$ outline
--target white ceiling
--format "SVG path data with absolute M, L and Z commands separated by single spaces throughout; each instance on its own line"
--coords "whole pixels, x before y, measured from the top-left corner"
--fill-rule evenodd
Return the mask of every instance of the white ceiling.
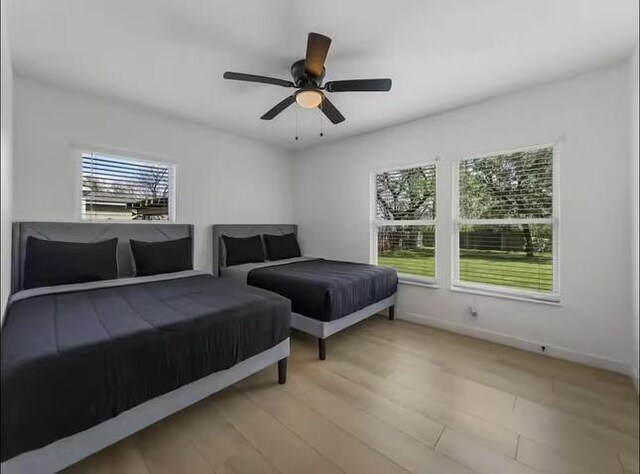
M 638 0 L 625 0 L 213 0 L 10 0 L 8 12 L 11 50 L 15 69 L 20 73 L 147 106 L 287 148 L 309 146 L 386 127 L 509 91 L 619 61 L 629 55 L 638 35 Z M 389 93 L 334 93 L 329 97 L 348 119 L 337 127 L 324 122 L 325 138 L 319 138 L 320 112 L 292 106 L 270 123 L 258 118 L 292 91 L 276 86 L 226 81 L 221 76 L 227 70 L 289 78 L 290 63 L 303 57 L 309 30 L 325 34 L 334 39 L 326 64 L 328 80 L 391 76 L 394 89 Z M 301 141 L 294 142 L 297 109 Z

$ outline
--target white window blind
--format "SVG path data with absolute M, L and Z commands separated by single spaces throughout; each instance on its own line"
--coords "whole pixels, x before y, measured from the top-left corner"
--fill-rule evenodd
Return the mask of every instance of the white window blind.
M 544 146 L 514 152 L 461 160 L 457 175 L 457 207 L 454 211 L 454 269 L 454 285 L 497 290 L 502 292 L 520 294 L 536 298 L 558 300 L 557 263 L 557 217 L 554 212 L 553 146 Z
M 146 220 L 173 221 L 173 166 L 127 158 L 109 156 L 93 153 L 82 153 L 82 184 L 81 215 L 82 220 L 123 220 L 127 221 Z
M 374 261 L 379 265 L 396 268 L 401 275 L 430 280 L 435 280 L 435 247 L 436 187 L 436 164 L 380 172 L 375 175 L 375 218 L 373 223 L 375 246 Z

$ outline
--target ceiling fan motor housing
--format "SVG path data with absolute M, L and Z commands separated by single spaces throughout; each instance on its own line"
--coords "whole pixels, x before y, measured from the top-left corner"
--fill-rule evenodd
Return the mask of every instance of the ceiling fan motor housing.
M 310 75 L 306 72 L 305 63 L 305 59 L 300 59 L 292 64 L 291 69 L 291 74 L 297 87 L 308 88 L 320 87 L 323 79 L 325 75 L 325 69 L 323 66 L 322 74 L 318 76 L 314 76 Z

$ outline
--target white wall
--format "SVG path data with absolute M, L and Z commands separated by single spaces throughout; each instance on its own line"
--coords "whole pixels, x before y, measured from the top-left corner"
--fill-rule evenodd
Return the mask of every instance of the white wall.
M 0 292 L 0 318 L 4 317 L 6 303 L 10 290 L 11 258 L 12 187 L 12 143 L 13 95 L 13 74 L 7 35 L 6 10 L 6 0 L 1 0 L 0 5 L 1 37 L 1 92 L 0 103 L 1 107 L 0 160 L 0 278 L 1 283 Z
M 635 52 L 629 66 L 631 71 L 629 75 L 631 96 L 631 110 L 630 127 L 631 151 L 630 155 L 631 163 L 631 178 L 632 228 L 633 276 L 631 280 L 633 299 L 632 315 L 633 319 L 633 342 L 635 349 L 634 365 L 632 375 L 636 389 L 640 389 L 638 378 L 640 372 L 639 365 L 640 351 L 639 347 L 640 327 L 639 319 L 640 315 L 639 300 L 639 268 L 640 264 L 639 257 L 639 224 L 638 220 L 639 214 L 639 143 L 640 139 L 639 132 L 640 127 L 639 118 L 639 50 L 637 44 Z
M 399 316 L 535 350 L 542 344 L 547 345 L 547 353 L 628 373 L 632 358 L 631 342 L 628 334 L 631 329 L 631 302 L 629 249 L 631 244 L 628 165 L 628 93 L 626 64 L 586 75 L 497 98 L 458 110 L 298 153 L 295 162 L 295 216 L 301 227 L 301 243 L 305 254 L 364 262 L 369 260 L 370 173 L 376 170 L 440 158 L 438 200 L 437 263 L 439 290 L 401 284 L 398 307 Z M 557 306 L 460 293 L 449 290 L 450 229 L 451 203 L 450 187 L 452 163 L 462 156 L 557 141 L 561 139 L 560 161 L 561 223 L 561 305 Z M 469 315 L 468 305 L 474 305 L 480 313 L 476 321 Z
M 195 265 L 197 269 L 211 271 L 211 233 L 209 226 L 215 223 L 292 223 L 292 179 L 291 156 L 286 152 L 246 139 L 128 105 L 76 92 L 72 92 L 17 75 L 15 79 L 14 154 L 14 220 L 73 221 L 77 219 L 78 203 L 78 158 L 70 144 L 86 144 L 154 156 L 177 164 L 177 222 L 196 224 L 195 247 Z

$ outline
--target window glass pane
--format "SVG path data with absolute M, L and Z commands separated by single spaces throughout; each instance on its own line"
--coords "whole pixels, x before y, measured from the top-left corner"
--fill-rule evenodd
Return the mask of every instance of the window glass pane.
M 376 174 L 376 219 L 381 220 L 430 220 L 435 218 L 436 210 L 436 165 L 430 165 L 407 169 L 395 170 Z
M 529 218 L 548 218 L 552 216 L 552 169 L 553 147 L 547 147 L 533 150 L 504 154 L 461 161 L 459 170 L 460 218 L 464 219 Z
M 396 268 L 399 273 L 424 277 L 435 277 L 435 226 L 401 226 L 385 225 L 378 228 L 378 265 Z
M 171 180 L 170 167 L 127 159 L 103 156 L 95 154 L 84 154 L 82 160 L 82 218 L 92 220 L 169 220 L 169 204 Z
M 477 283 L 545 293 L 553 293 L 552 229 L 551 225 L 504 225 L 500 226 L 486 225 L 464 225 L 460 227 L 459 238 L 460 257 L 459 262 L 459 281 Z

